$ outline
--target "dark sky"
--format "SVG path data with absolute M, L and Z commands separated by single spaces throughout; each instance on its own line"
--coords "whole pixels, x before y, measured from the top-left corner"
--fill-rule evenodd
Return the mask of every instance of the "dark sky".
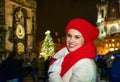
M 38 28 L 37 33 L 37 41 L 40 41 L 44 39 L 45 38 L 45 34 L 43 33 L 47 30 L 50 30 L 51 31 L 51 35 L 52 35 L 56 32 L 60 33 L 59 34 L 59 36 L 64 36 L 64 30 L 68 21 L 74 18 L 79 17 L 84 18 L 89 21 L 93 24 L 95 25 L 97 18 L 97 11 L 96 4 L 97 0 L 38 0 L 37 5 L 37 24 Z

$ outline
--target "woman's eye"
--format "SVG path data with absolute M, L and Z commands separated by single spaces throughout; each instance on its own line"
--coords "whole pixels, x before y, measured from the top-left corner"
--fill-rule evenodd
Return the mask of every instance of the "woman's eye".
M 81 37 L 79 36 L 75 36 L 76 39 L 79 39 Z
M 69 35 L 68 33 L 66 37 L 71 37 L 70 33 Z

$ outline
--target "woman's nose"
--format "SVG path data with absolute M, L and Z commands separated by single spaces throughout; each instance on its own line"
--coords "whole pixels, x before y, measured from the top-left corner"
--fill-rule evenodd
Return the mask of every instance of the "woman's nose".
M 69 41 L 70 42 L 74 42 L 74 38 L 72 36 Z

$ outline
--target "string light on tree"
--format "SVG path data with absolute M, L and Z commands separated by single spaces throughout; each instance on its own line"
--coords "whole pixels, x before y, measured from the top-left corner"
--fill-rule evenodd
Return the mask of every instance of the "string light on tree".
M 45 60 L 49 57 L 53 56 L 54 54 L 54 43 L 51 36 L 50 35 L 50 30 L 47 30 L 45 33 L 46 36 L 42 45 L 40 54 L 39 58 L 43 57 Z

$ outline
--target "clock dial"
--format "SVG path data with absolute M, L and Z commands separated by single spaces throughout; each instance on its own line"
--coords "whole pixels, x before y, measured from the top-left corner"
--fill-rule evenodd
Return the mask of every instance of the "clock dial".
M 18 24 L 16 28 L 16 34 L 19 39 L 20 39 L 24 38 L 25 34 L 25 30 L 23 26 L 24 25 Z
M 24 53 L 24 50 L 25 48 L 23 43 L 19 42 L 17 45 L 17 52 L 20 54 Z

